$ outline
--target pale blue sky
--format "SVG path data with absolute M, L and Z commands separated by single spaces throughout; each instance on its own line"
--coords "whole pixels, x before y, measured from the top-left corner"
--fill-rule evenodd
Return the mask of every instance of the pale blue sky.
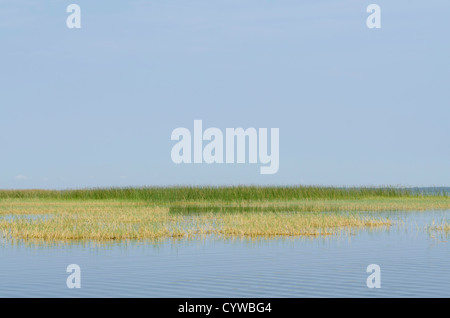
M 449 89 L 450 59 L 450 2 L 446 0 L 411 0 L 381 1 L 342 0 L 288 1 L 258 0 L 76 1 L 0 0 L 0 188 L 67 188 L 188 184 L 294 184 L 361 185 L 448 186 L 450 178 L 450 93 Z M 242 165 L 177 165 L 171 162 L 170 152 L 174 142 L 170 140 L 171 131 L 179 126 L 192 129 L 194 119 L 202 119 L 204 127 L 276 127 L 280 129 L 280 169 L 276 175 L 259 175 L 259 165 L 250 164 Z M 366 7 L 373 2 L 382 7 L 382 28 L 377 30 L 366 28 Z M 66 28 L 66 5 L 78 3 L 82 11 L 82 29 L 76 30 Z

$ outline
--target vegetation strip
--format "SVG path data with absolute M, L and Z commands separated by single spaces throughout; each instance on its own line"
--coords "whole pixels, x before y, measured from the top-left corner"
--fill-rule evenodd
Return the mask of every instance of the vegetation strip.
M 55 191 L 35 190 L 0 191 L 0 231 L 3 237 L 8 239 L 77 240 L 125 240 L 156 239 L 172 237 L 190 237 L 196 235 L 240 236 L 247 237 L 274 236 L 315 236 L 336 234 L 343 230 L 356 228 L 389 226 L 391 221 L 372 217 L 368 217 L 354 212 L 365 211 L 450 209 L 450 198 L 444 194 L 424 195 L 394 188 L 350 188 L 292 187 L 178 187 L 176 188 L 129 188 Z

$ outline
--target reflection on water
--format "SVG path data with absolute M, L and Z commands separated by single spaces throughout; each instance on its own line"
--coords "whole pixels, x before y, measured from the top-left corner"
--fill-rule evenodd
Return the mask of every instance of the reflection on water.
M 310 238 L 230 239 L 211 237 L 151 242 L 136 242 L 132 241 L 104 243 L 87 242 L 65 243 L 25 242 L 1 241 L 0 246 L 0 297 L 450 297 L 450 239 L 446 233 L 428 229 L 431 224 L 450 220 L 450 211 L 406 212 L 378 213 L 376 215 L 389 218 L 396 223 L 389 228 L 344 231 L 338 236 Z M 81 266 L 82 289 L 67 289 L 66 284 L 66 267 L 70 264 L 77 264 Z M 369 289 L 366 285 L 367 276 L 366 269 L 369 264 L 378 264 L 381 268 L 381 289 Z

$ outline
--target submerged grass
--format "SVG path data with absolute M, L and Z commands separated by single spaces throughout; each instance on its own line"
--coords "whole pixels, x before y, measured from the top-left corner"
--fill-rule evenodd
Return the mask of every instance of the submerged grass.
M 337 234 L 343 229 L 388 226 L 391 221 L 374 218 L 369 218 L 353 213 L 336 213 L 334 212 L 369 211 L 450 209 L 450 198 L 446 194 L 423 195 L 402 189 L 388 188 L 332 188 L 310 187 L 224 187 L 220 188 L 208 187 L 177 187 L 175 188 L 127 188 L 55 191 L 35 190 L 0 190 L 0 231 L 5 238 L 32 240 L 36 239 L 49 241 L 82 240 L 104 241 L 109 240 L 130 240 L 191 237 L 195 235 L 244 236 L 250 237 L 271 236 L 311 236 Z M 29 217 L 34 214 L 40 217 Z
M 435 231 L 440 231 L 445 232 L 450 234 L 450 223 L 449 223 L 446 221 L 445 221 L 438 225 L 435 225 L 431 226 L 431 229 Z

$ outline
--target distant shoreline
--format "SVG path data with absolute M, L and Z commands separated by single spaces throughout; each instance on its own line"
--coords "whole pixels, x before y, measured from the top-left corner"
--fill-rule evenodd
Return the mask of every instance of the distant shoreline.
M 75 199 L 89 200 L 108 199 L 142 200 L 154 202 L 168 202 L 184 200 L 219 200 L 223 201 L 246 200 L 288 200 L 311 199 L 358 199 L 371 197 L 384 198 L 403 198 L 423 196 L 450 196 L 450 187 L 412 187 L 408 188 L 400 187 L 340 187 L 318 186 L 251 186 L 181 186 L 159 187 L 121 187 L 54 190 L 35 189 L 25 190 L 0 190 L 0 199 L 13 198 L 30 198 L 70 200 Z

